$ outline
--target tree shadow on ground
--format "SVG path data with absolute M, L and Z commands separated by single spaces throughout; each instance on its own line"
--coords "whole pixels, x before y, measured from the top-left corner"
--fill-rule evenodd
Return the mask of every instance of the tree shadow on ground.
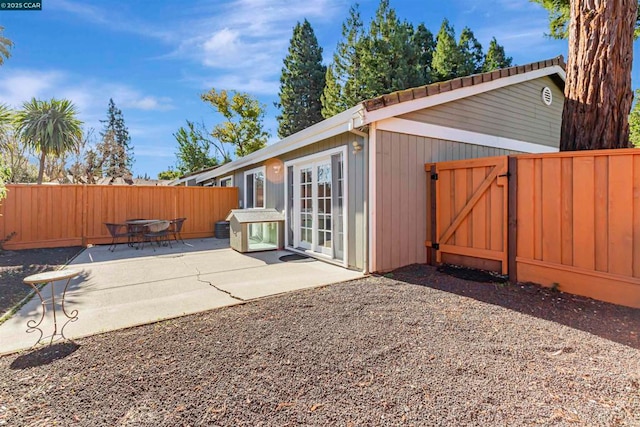
M 472 278 L 479 279 L 483 276 L 474 277 L 474 271 L 465 269 L 443 269 L 439 271 L 435 267 L 419 264 L 415 264 L 394 271 L 387 276 L 399 281 L 424 286 L 467 297 L 575 328 L 636 349 L 640 349 L 640 310 L 608 303 L 562 292 L 532 284 L 522 284 L 512 285 L 499 276 L 495 276 L 495 281 L 488 280 L 484 282 L 468 280 Z

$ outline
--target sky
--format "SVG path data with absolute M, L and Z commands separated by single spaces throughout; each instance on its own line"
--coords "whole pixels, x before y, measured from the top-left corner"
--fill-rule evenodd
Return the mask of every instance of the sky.
M 3 35 L 15 42 L 10 57 L 0 69 L 0 102 L 18 108 L 33 97 L 41 99 L 66 98 L 75 104 L 85 127 L 100 133 L 110 97 L 122 111 L 131 136 L 134 155 L 133 176 L 148 175 L 154 179 L 160 171 L 176 166 L 177 144 L 173 135 L 187 120 L 202 122 L 210 129 L 222 119 L 199 95 L 213 88 L 248 92 L 266 106 L 265 127 L 272 136 L 268 143 L 277 142 L 277 109 L 273 104 L 278 100 L 279 78 L 294 26 L 305 18 L 311 23 L 323 52 L 325 65 L 330 63 L 335 47 L 341 36 L 341 27 L 353 2 L 344 0 L 194 0 L 188 1 L 166 0 L 106 1 L 42 0 L 42 11 L 0 11 L 0 25 L 5 28 Z M 526 0 L 390 0 L 399 18 L 417 25 L 422 21 L 436 35 L 444 18 L 448 19 L 459 35 L 465 26 L 470 27 L 485 49 L 494 35 L 515 64 L 524 64 L 567 54 L 567 42 L 547 39 L 547 13 L 541 7 Z M 363 22 L 369 22 L 378 5 L 378 0 L 359 0 Z

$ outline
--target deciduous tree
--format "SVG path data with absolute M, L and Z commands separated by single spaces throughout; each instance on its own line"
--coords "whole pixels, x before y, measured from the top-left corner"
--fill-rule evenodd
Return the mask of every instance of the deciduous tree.
M 252 98 L 249 94 L 232 91 L 211 89 L 210 91 L 201 95 L 202 100 L 211 104 L 214 109 L 227 120 L 215 126 L 211 134 L 216 139 L 222 143 L 231 144 L 235 149 L 236 156 L 241 157 L 264 147 L 269 136 L 268 132 L 263 130 L 263 123 L 265 106 L 260 104 L 256 99 Z
M 203 131 L 196 126 L 193 122 L 187 120 L 187 128 L 181 126 L 174 136 L 178 144 L 178 151 L 176 154 L 178 160 L 177 165 L 177 172 L 182 175 L 218 164 L 218 160 L 210 155 L 211 142 L 204 135 Z

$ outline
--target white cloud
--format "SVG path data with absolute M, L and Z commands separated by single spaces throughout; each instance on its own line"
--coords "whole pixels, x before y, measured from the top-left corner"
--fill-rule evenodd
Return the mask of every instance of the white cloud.
M 115 2 L 111 3 L 111 7 L 102 7 L 91 4 L 85 1 L 69 0 L 51 0 L 51 2 L 47 1 L 47 8 L 60 11 L 74 15 L 87 22 L 104 26 L 116 31 L 130 33 L 164 40 L 168 41 L 172 39 L 172 33 L 165 28 L 163 29 L 158 28 L 138 19 L 132 19 L 130 14 L 123 13 L 122 9 L 126 10 L 126 6 L 119 5 Z
M 24 102 L 34 97 L 40 99 L 61 98 L 71 100 L 76 106 L 79 117 L 85 124 L 87 128 L 101 129 L 101 121 L 106 114 L 109 98 L 113 98 L 117 106 L 122 109 L 148 111 L 166 111 L 174 108 L 171 98 L 161 96 L 157 97 L 145 94 L 141 91 L 123 84 L 100 81 L 93 79 L 83 79 L 73 75 L 59 71 L 42 71 L 19 69 L 12 69 L 8 67 L 2 71 L 4 75 L 0 82 L 0 102 L 5 103 L 16 109 L 20 108 Z
M 213 85 L 208 82 L 201 86 L 240 90 L 263 95 L 275 95 L 278 90 L 278 79 L 291 34 L 296 23 L 306 18 L 312 23 L 334 21 L 338 13 L 344 12 L 345 1 L 341 0 L 322 0 L 310 2 L 291 2 L 287 0 L 236 0 L 221 4 L 215 1 L 198 3 L 193 9 L 193 13 L 207 18 L 194 18 L 182 30 L 185 37 L 173 56 L 190 58 L 211 69 L 216 78 L 203 78 L 204 81 L 215 80 Z
M 42 72 L 30 70 L 15 70 L 12 72 L 7 69 L 3 69 L 3 77 L 0 81 L 0 102 L 7 104 L 14 108 L 18 108 L 25 102 L 35 97 L 37 98 L 41 97 L 43 93 L 47 92 L 65 78 L 62 73 L 54 71 Z

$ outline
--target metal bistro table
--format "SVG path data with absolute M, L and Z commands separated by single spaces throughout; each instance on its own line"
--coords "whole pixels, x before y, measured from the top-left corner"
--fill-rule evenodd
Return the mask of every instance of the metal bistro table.
M 78 310 L 67 312 L 65 306 L 65 298 L 68 286 L 72 278 L 76 277 L 80 274 L 80 270 L 68 269 L 60 270 L 36 274 L 26 277 L 23 281 L 31 287 L 41 300 L 42 312 L 39 322 L 33 319 L 27 322 L 27 334 L 36 330 L 40 330 L 40 337 L 36 344 L 40 343 L 43 337 L 43 331 L 39 327 L 43 321 L 45 316 L 47 303 L 38 288 L 38 285 L 49 283 L 51 284 L 51 310 L 53 315 L 54 329 L 51 339 L 50 344 L 53 343 L 54 336 L 59 335 L 64 339 L 63 330 L 68 322 L 77 320 L 78 316 Z M 55 300 L 55 290 L 54 281 L 67 279 L 60 302 L 61 302 L 62 313 L 69 319 L 63 326 L 58 334 Z

